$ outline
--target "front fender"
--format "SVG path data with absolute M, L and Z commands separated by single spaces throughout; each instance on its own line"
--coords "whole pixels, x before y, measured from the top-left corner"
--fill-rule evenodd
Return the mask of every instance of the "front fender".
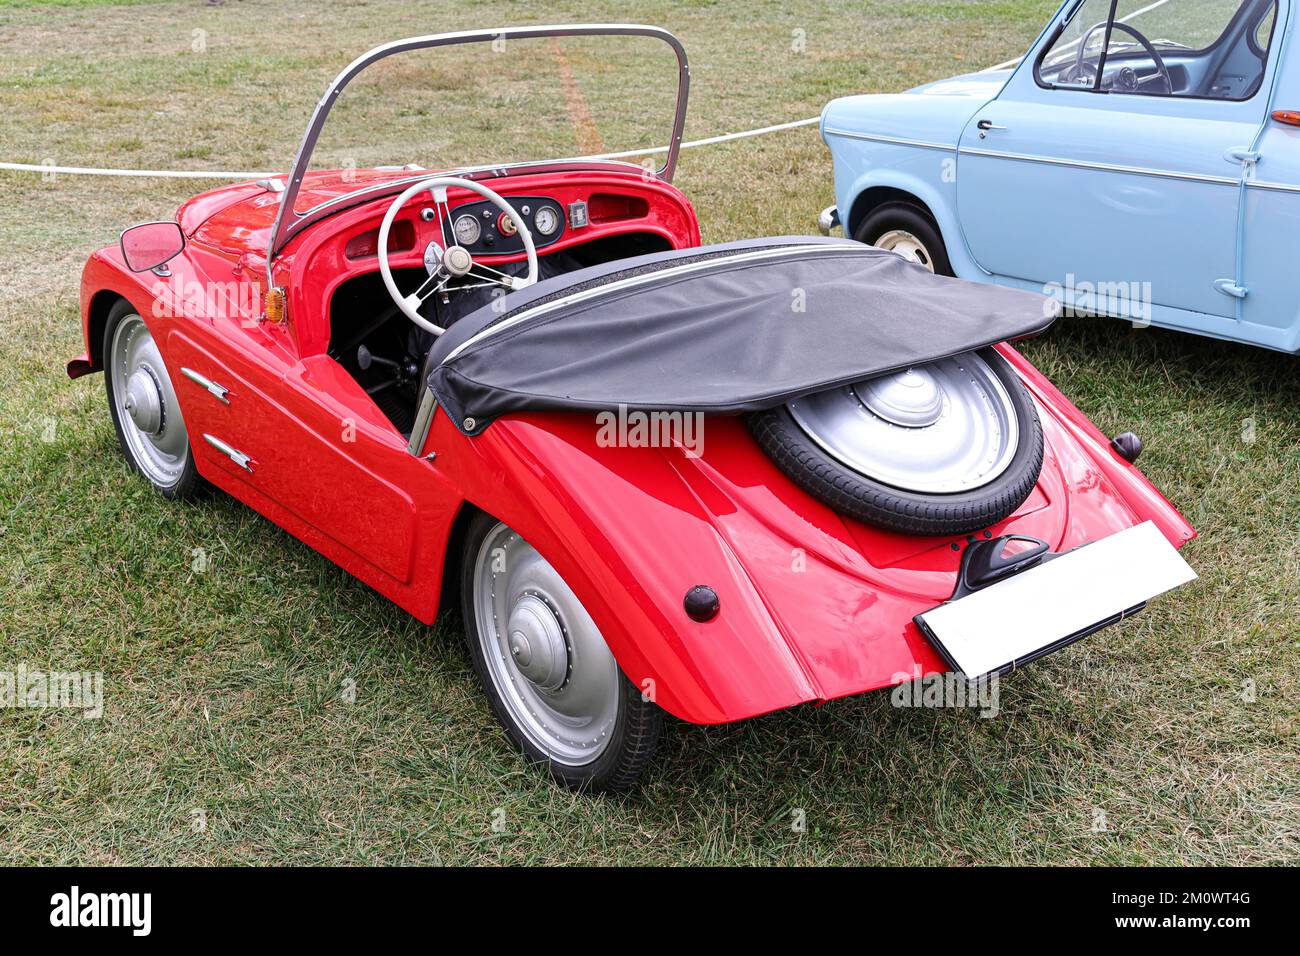
M 965 241 L 956 207 L 955 184 L 938 181 L 931 168 L 945 162 L 956 163 L 956 151 L 938 158 L 921 156 L 903 147 L 891 147 L 888 156 L 882 150 L 841 162 L 836 160 L 836 193 L 846 236 L 851 237 L 872 206 L 858 201 L 870 189 L 883 187 L 909 194 L 926 205 L 937 223 L 953 270 L 960 278 L 977 279 L 988 275 L 971 256 Z M 840 168 L 845 170 L 847 184 L 840 184 Z M 876 161 L 886 161 L 886 166 L 875 166 Z
M 113 303 L 119 298 L 127 299 L 137 309 L 145 309 L 157 299 L 153 286 L 158 280 L 154 273 L 134 274 L 127 270 L 121 258 L 120 250 L 116 246 L 104 248 L 92 253 L 83 269 L 80 290 L 80 307 L 85 353 L 67 362 L 67 372 L 72 379 L 103 370 L 102 341 L 104 322 Z
M 836 200 L 847 236 L 851 237 L 873 204 L 859 201 L 869 189 L 886 188 L 911 195 L 927 206 L 940 227 L 954 271 L 960 276 L 979 277 L 985 274 L 968 253 L 956 211 L 957 149 L 962 129 L 976 112 L 999 93 L 1009 74 L 992 73 L 956 77 L 900 94 L 875 94 L 846 97 L 831 101 L 823 111 L 820 131 L 832 154 Z

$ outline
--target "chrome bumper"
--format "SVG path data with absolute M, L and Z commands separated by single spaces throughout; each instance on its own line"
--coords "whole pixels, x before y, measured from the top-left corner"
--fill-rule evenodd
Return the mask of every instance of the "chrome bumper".
M 818 229 L 823 236 L 829 236 L 832 229 L 840 225 L 840 220 L 838 210 L 836 206 L 832 205 L 821 211 L 817 218 Z

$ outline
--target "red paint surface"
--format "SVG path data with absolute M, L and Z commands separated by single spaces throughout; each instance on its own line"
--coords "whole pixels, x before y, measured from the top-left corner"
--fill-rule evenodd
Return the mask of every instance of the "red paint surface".
M 276 281 L 290 291 L 287 325 L 267 326 L 253 310 L 186 303 L 178 315 L 157 308 L 163 279 L 126 273 L 115 248 L 94 253 L 83 275 L 82 302 L 89 357 L 100 349 L 89 332 L 92 300 L 105 291 L 126 297 L 147 320 L 170 368 L 201 473 L 426 623 L 437 613 L 447 542 L 454 519 L 466 501 L 512 525 L 558 569 L 588 608 L 626 674 L 638 685 L 653 681 L 656 702 L 678 717 L 700 723 L 731 721 L 802 703 L 859 693 L 946 668 L 911 619 L 951 595 L 964 539 L 898 535 L 842 517 L 795 487 L 760 451 L 738 418 L 708 418 L 702 456 L 693 459 L 679 449 L 601 448 L 594 417 L 574 414 L 529 414 L 504 418 L 474 440 L 464 437 L 439 412 L 424 451 L 437 453 L 434 462 L 410 456 L 404 440 L 349 375 L 327 355 L 329 298 L 340 283 L 378 265 L 343 255 L 349 240 L 377 226 L 391 198 L 381 198 L 328 218 L 295 238 L 275 264 Z M 1000 346 L 1038 402 L 1047 447 L 1039 485 L 1017 513 L 989 530 L 995 535 L 1014 531 L 1043 538 L 1057 551 L 1081 545 L 1149 519 L 1177 546 L 1195 536 L 1190 526 L 1137 469 L 1110 451 L 1108 439 L 1010 346 Z M 171 287 L 227 285 L 236 304 L 265 279 L 263 255 L 278 196 L 245 184 L 196 197 L 179 212 L 191 244 L 172 264 Z M 562 203 L 623 194 L 640 217 L 605 221 L 565 233 L 547 252 L 599 237 L 631 232 L 654 233 L 678 249 L 700 243 L 695 211 L 677 189 L 612 165 L 564 172 L 519 173 L 489 181 L 501 195 L 549 195 Z M 708 623 L 693 622 L 681 606 L 688 588 L 705 583 L 719 592 L 722 612 Z M 415 247 L 392 265 L 416 265 L 438 225 L 419 220 L 420 201 L 403 211 L 416 233 Z M 206 431 L 252 456 L 255 472 L 245 473 L 201 439 Z M 230 388 L 228 407 L 180 374 L 186 366 Z M 330 175 L 308 183 L 308 205 L 345 185 Z M 92 363 L 75 360 L 71 370 L 84 374 Z

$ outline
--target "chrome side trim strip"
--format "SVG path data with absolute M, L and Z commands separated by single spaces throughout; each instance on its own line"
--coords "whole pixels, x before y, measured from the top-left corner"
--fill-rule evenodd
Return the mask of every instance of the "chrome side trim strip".
M 914 147 L 1023 162 L 1029 162 L 1068 167 L 1117 172 L 1160 178 L 1167 178 L 1218 185 L 1240 186 L 1241 180 L 1237 178 L 1212 176 L 1207 174 L 1193 174 L 1112 164 L 1060 159 L 1038 155 L 1013 153 L 975 148 L 959 148 L 939 143 L 855 132 L 826 126 L 824 133 L 858 140 Z M 1246 183 L 1247 187 L 1267 190 L 1300 193 L 1300 185 L 1289 184 L 1248 179 Z
M 1251 180 L 1247 179 L 1246 183 L 1247 187 L 1273 191 L 1300 193 L 1300 185 Z
M 426 384 L 421 399 L 408 444 L 408 453 L 414 456 L 419 457 L 429 433 L 434 415 L 437 408 L 437 401 L 432 390 Z
M 183 367 L 181 371 L 183 375 L 203 388 L 224 404 L 230 405 L 228 397 L 229 389 L 207 378 L 201 374 L 189 368 Z
M 533 308 L 524 310 L 497 324 L 481 330 L 451 351 L 441 364 L 452 361 L 467 348 L 533 317 L 546 314 L 557 309 L 618 291 L 687 274 L 711 269 L 717 265 L 784 258 L 806 254 L 811 250 L 862 254 L 866 247 L 859 243 L 830 244 L 818 242 L 743 253 L 691 263 L 612 282 L 556 299 Z
M 204 433 L 203 438 L 212 446 L 227 456 L 237 465 L 250 473 L 254 470 L 252 466 L 253 461 L 251 457 L 239 451 L 220 439 L 210 434 Z
M 1064 167 L 1087 169 L 1210 184 L 1237 187 L 1242 183 L 1239 177 L 1221 177 L 1204 174 L 1196 174 L 1121 165 L 1075 160 L 1068 160 L 1038 155 L 962 147 L 959 152 L 960 155 L 973 155 L 1003 159 L 1016 162 L 1025 162 Z
M 895 145 L 911 146 L 949 152 L 955 152 L 958 148 L 954 145 L 903 138 L 856 132 L 828 126 L 824 128 L 824 134 L 866 141 Z

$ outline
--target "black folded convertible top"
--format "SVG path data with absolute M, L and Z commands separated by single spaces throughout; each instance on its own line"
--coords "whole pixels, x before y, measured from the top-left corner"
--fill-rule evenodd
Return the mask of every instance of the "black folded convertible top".
M 845 240 L 783 236 L 653 254 L 584 269 L 540 282 L 465 316 L 435 343 L 429 357 L 429 384 L 439 402 L 465 434 L 478 434 L 495 418 L 517 411 L 627 409 L 735 413 L 775 407 L 792 399 L 1045 330 L 1059 314 L 1059 303 L 1044 296 L 939 276 L 895 254 Z

